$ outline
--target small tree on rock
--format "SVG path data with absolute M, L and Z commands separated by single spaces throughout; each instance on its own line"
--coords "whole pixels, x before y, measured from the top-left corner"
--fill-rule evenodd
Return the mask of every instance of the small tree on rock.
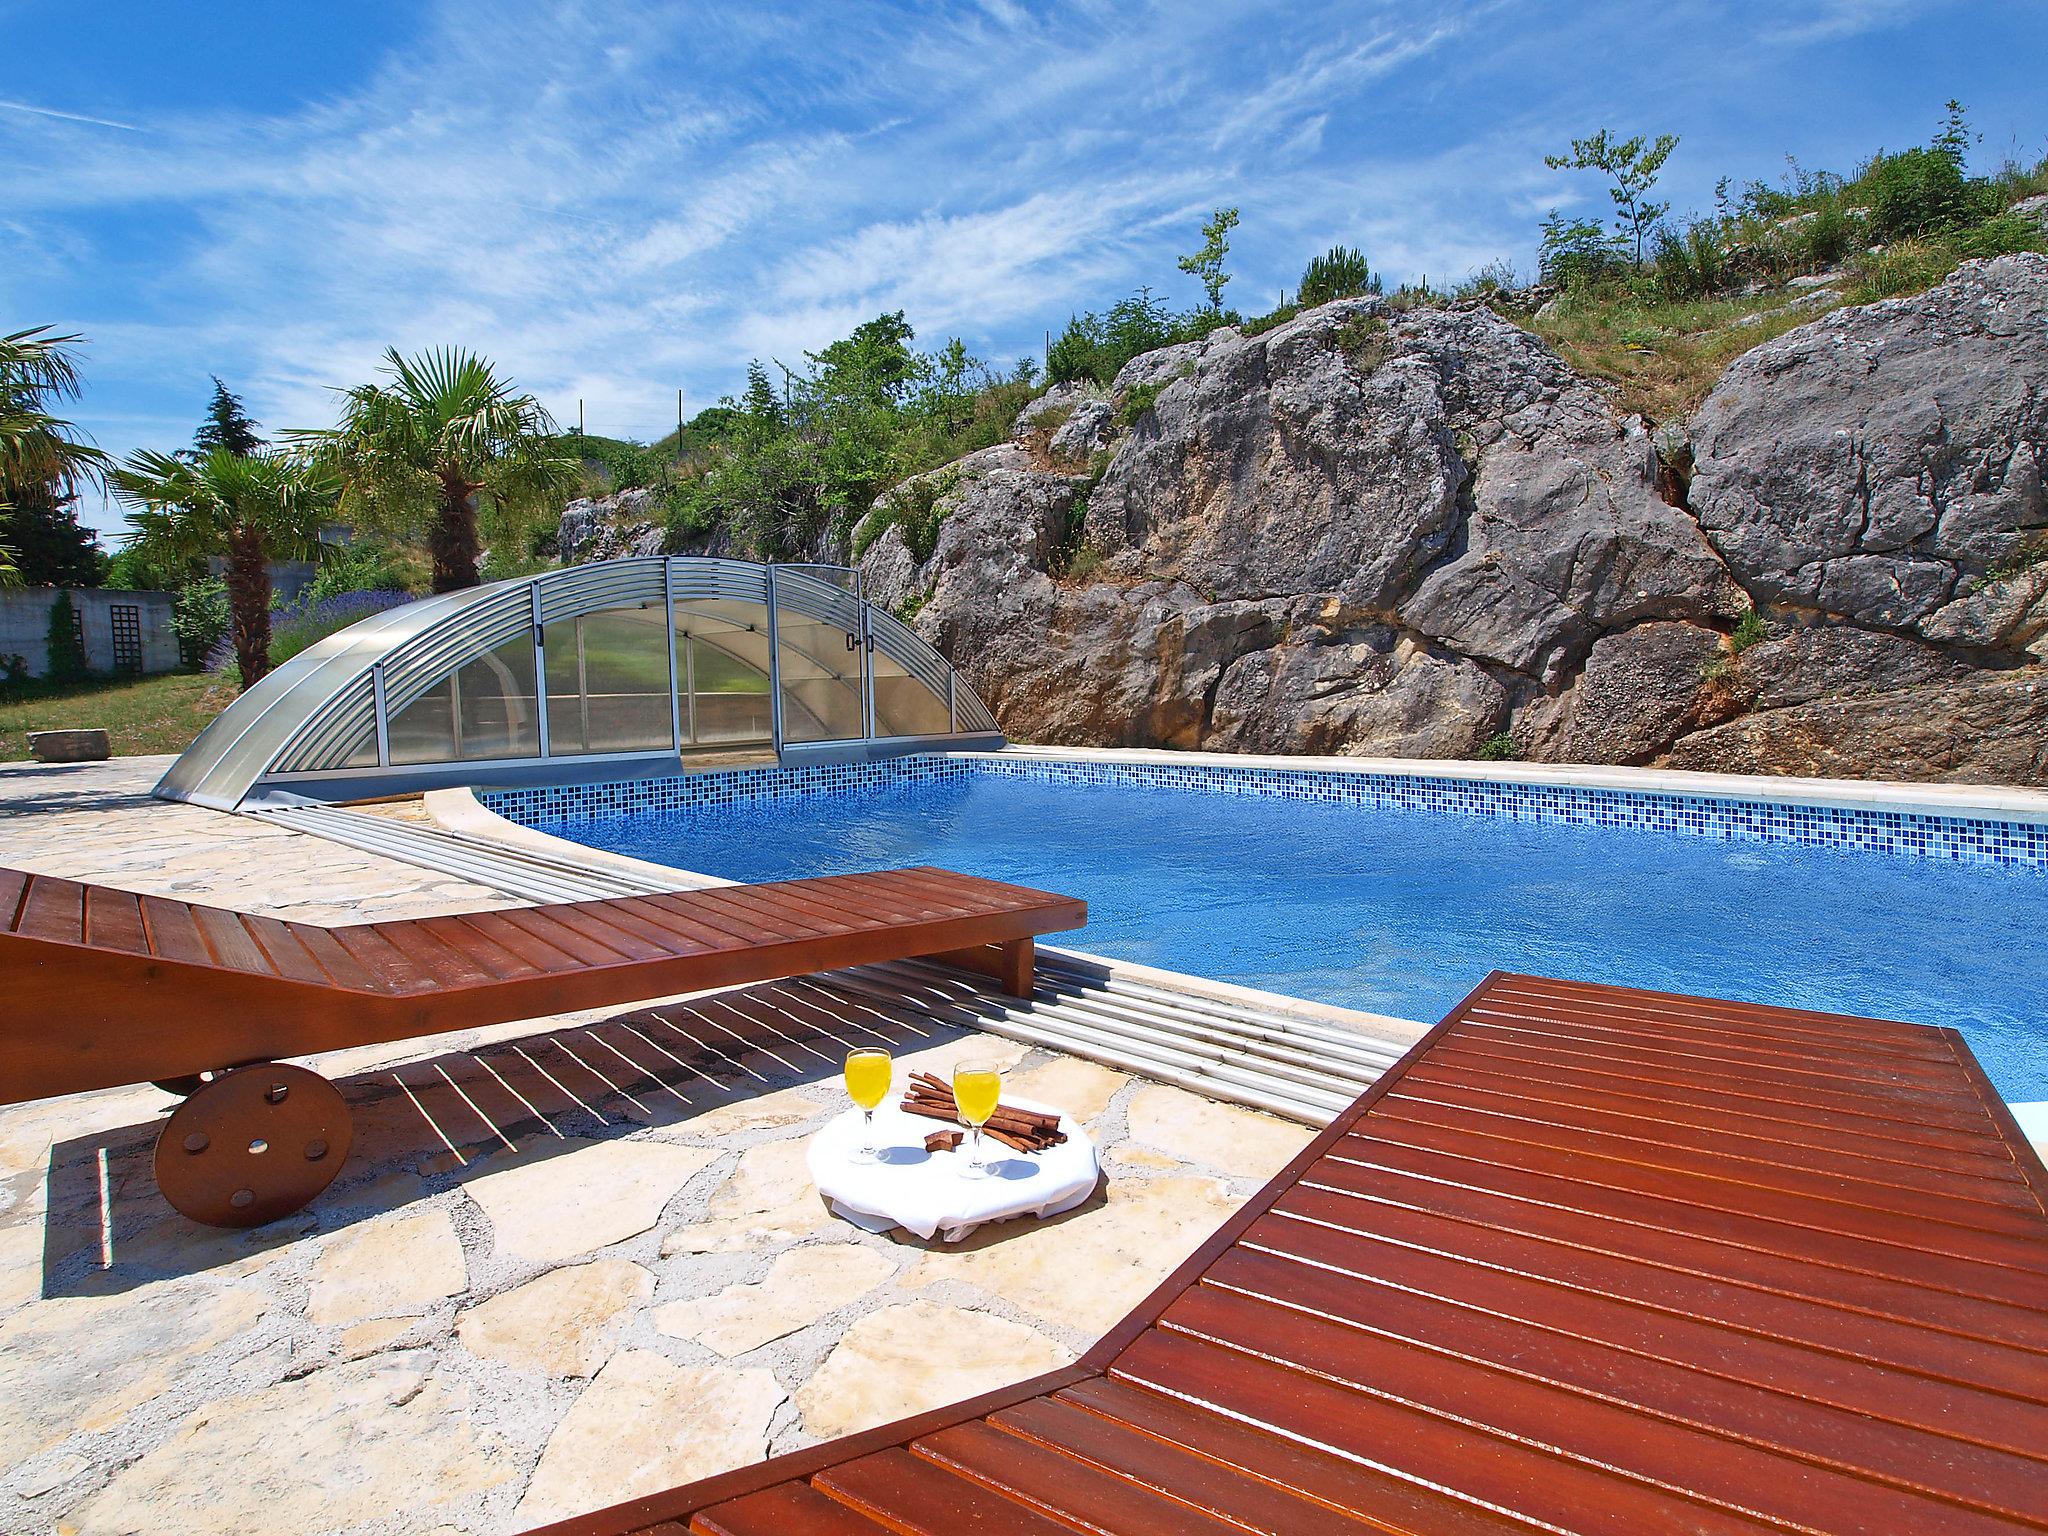
M 1632 243 L 1634 265 L 1641 268 L 1646 237 L 1669 210 L 1669 203 L 1649 200 L 1661 168 L 1679 141 L 1676 135 L 1663 134 L 1650 141 L 1641 135 L 1617 140 L 1604 127 L 1592 137 L 1572 140 L 1570 155 L 1545 156 L 1545 165 L 1557 170 L 1598 170 L 1610 179 L 1609 193 L 1616 210 L 1615 224 L 1624 241 Z
M 1314 307 L 1337 299 L 1381 292 L 1381 281 L 1371 270 L 1365 254 L 1354 248 L 1335 246 L 1328 252 L 1313 259 L 1304 270 L 1297 292 L 1297 304 L 1302 308 Z
M 1222 290 L 1231 277 L 1222 269 L 1229 250 L 1229 233 L 1239 223 L 1239 209 L 1233 206 L 1216 209 L 1212 217 L 1203 227 L 1204 244 L 1196 251 L 1178 258 L 1178 268 L 1201 281 L 1212 313 L 1222 314 Z

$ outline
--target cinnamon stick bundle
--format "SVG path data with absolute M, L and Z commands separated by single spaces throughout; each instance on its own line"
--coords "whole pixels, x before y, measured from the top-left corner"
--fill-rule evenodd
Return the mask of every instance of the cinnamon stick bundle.
M 1067 1137 L 1057 1129 L 1059 1116 L 1000 1103 L 983 1127 L 984 1134 L 1018 1151 L 1033 1152 L 1063 1143 Z M 928 1118 L 959 1121 L 959 1111 L 950 1084 L 928 1073 L 914 1073 L 907 1093 L 900 1106 L 904 1112 Z

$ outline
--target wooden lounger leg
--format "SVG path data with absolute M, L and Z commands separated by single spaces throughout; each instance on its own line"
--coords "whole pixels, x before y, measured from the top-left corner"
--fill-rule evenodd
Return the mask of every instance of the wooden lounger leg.
M 1035 994 L 1035 939 L 1025 938 L 935 953 L 924 958 L 988 976 L 997 981 L 1003 992 L 1009 996 L 1027 1000 Z
M 347 1158 L 353 1136 L 349 1108 L 334 1084 L 304 1068 L 277 1063 L 259 1063 L 216 1074 L 196 1089 L 169 1117 L 157 1139 L 153 1162 L 159 1188 L 173 1207 L 193 1221 L 221 1227 L 252 1227 L 283 1217 L 305 1206 L 333 1181 Z
M 1027 1000 L 1033 996 L 1035 983 L 1035 940 L 1030 937 L 1004 942 L 1000 947 L 1000 984 L 1006 995 Z

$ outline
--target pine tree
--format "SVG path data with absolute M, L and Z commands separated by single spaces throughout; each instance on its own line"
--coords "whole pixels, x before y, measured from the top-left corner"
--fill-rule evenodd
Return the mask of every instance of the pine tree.
M 201 458 L 215 449 L 224 448 L 235 454 L 247 456 L 265 445 L 257 430 L 258 424 L 246 416 L 241 399 L 229 391 L 218 377 L 213 376 L 214 394 L 207 413 L 207 418 L 194 435 L 194 450 Z
M 97 587 L 104 581 L 106 557 L 97 542 L 97 535 L 78 521 L 74 496 L 59 490 L 54 482 L 35 482 L 19 488 L 12 504 L 0 508 L 0 543 L 8 547 L 22 583 L 33 586 Z

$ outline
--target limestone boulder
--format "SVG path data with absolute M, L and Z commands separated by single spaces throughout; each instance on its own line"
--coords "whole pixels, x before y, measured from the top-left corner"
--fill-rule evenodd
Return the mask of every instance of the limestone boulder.
M 2019 784 L 2048 783 L 2048 679 L 2032 668 L 2005 674 L 1981 674 L 1961 682 L 1846 697 L 1832 697 L 1785 708 L 1755 712 L 1680 739 L 1669 754 L 1670 767 L 1736 773 Z
M 1524 750 L 1550 761 L 1632 764 L 1648 762 L 1689 731 L 1724 717 L 1735 708 L 1730 693 L 1705 674 L 1725 650 L 1719 632 L 1684 622 L 1652 621 L 1603 637 L 1594 644 L 1575 686 L 1562 696 L 1559 709 L 1546 720 L 1537 714 L 1521 738 Z
M 2000 646 L 2010 639 L 2020 611 L 1974 606 L 1968 618 L 1941 615 L 2048 526 L 2042 459 L 2048 422 L 2048 255 L 2016 255 L 1969 263 L 1927 294 L 1831 313 L 1735 360 L 1694 421 L 1695 470 L 1689 502 L 1712 541 L 1744 584 L 1767 605 L 1817 613 L 1865 626 Z

